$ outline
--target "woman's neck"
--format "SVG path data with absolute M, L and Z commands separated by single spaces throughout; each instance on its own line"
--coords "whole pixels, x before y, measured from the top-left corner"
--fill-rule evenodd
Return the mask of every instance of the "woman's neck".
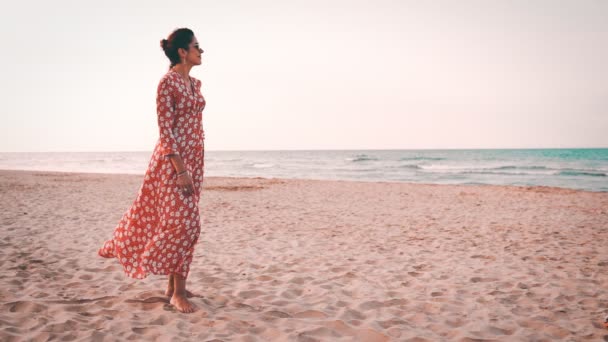
M 189 73 L 192 67 L 192 65 L 184 64 L 179 64 L 174 66 L 173 65 L 172 70 L 173 70 L 180 74 L 185 80 L 189 79 Z

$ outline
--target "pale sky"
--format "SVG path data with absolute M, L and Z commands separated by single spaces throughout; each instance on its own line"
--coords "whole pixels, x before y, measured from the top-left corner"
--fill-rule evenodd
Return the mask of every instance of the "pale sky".
M 167 70 L 169 64 L 158 43 L 177 27 L 189 27 L 194 31 L 204 51 L 202 66 L 193 68 L 191 75 L 202 80 L 207 106 L 203 114 L 207 150 L 509 148 L 608 147 L 608 0 L 568 0 L 391 1 L 387 0 L 353 1 L 231 1 L 4 1 L 0 7 L 1 46 L 0 61 L 3 75 L 0 81 L 1 98 L 0 152 L 23 151 L 152 151 L 157 138 L 155 98 L 158 81 Z

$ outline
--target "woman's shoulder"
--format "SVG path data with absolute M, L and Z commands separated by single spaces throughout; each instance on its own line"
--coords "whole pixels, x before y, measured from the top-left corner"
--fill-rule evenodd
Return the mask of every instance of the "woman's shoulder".
M 190 76 L 190 78 L 194 84 L 194 87 L 198 89 L 200 89 L 203 83 L 202 81 L 197 78 Z
M 190 76 L 191 81 L 195 83 L 193 84 L 197 87 L 200 87 L 202 83 L 200 80 L 194 77 Z
M 162 76 L 159 82 L 159 88 L 174 87 L 176 87 L 178 82 L 177 75 L 178 74 L 170 70 Z
M 178 76 L 179 76 L 178 73 L 171 70 L 169 70 L 162 76 L 160 81 L 163 82 L 174 82 L 176 81 Z

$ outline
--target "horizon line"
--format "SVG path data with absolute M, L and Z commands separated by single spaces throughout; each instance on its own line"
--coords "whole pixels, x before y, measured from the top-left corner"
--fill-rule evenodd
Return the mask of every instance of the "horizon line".
M 353 148 L 339 149 L 332 148 L 326 149 L 207 149 L 206 152 L 299 152 L 322 151 L 423 151 L 468 150 L 559 150 L 582 149 L 608 149 L 608 146 L 604 147 L 595 146 L 593 147 L 506 147 L 492 148 L 488 147 L 466 148 L 369 148 L 357 149 Z M 100 150 L 60 151 L 0 151 L 0 153 L 126 153 L 152 152 L 153 148 L 149 150 Z

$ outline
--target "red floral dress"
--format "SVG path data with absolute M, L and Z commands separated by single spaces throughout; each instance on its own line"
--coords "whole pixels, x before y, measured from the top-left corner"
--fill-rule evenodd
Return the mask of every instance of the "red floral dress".
M 204 163 L 204 131 L 202 125 L 202 112 L 205 106 L 205 100 L 201 93 L 201 81 L 190 77 L 191 87 L 176 71 L 169 71 L 160 81 L 157 92 L 157 114 L 159 130 L 159 138 L 146 171 L 143 183 L 134 202 L 122 217 L 114 231 L 113 239 L 106 241 L 97 253 L 102 257 L 118 259 L 128 276 L 140 279 L 145 278 L 148 274 L 167 275 L 174 273 L 187 277 L 195 246 L 200 234 L 201 226 L 198 204 L 203 183 Z M 167 154 L 180 154 L 187 169 L 192 176 L 194 184 L 194 194 L 186 197 L 176 183 L 177 175 Z

